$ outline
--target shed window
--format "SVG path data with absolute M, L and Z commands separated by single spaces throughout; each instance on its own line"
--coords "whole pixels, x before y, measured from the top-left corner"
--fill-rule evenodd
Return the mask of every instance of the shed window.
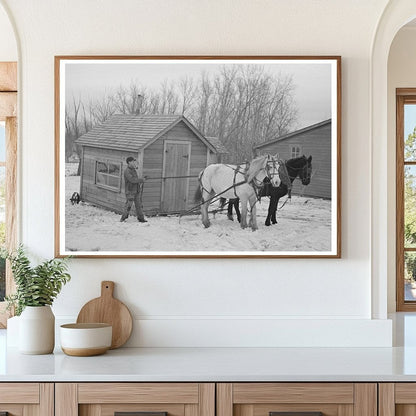
M 291 158 L 295 158 L 300 157 L 301 153 L 301 146 L 297 145 L 292 145 L 290 148 L 290 152 Z
M 96 185 L 120 192 L 121 186 L 121 163 L 116 163 L 108 161 L 101 161 L 96 161 L 95 174 L 96 182 L 95 180 Z

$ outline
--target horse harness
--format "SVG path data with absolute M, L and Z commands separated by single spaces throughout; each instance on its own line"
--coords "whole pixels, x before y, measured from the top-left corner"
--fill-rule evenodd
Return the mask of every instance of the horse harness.
M 234 175 L 234 184 L 236 180 L 236 176 L 239 172 L 244 174 L 245 180 L 249 185 L 251 185 L 255 193 L 257 201 L 260 201 L 261 197 L 261 191 L 265 185 L 264 181 L 260 181 L 255 177 L 248 183 L 248 170 L 250 166 L 249 162 L 245 163 L 246 166 L 244 171 L 240 171 L 241 165 L 238 165 Z M 274 158 L 271 160 L 267 160 L 265 169 L 267 177 L 271 180 L 274 176 L 279 175 L 280 161 L 276 161 Z M 237 198 L 236 192 L 234 187 L 234 192 Z
M 247 181 L 247 173 L 249 166 L 249 162 L 237 165 L 237 168 L 235 168 L 229 165 L 225 165 L 228 167 L 234 171 L 233 188 L 235 196 L 237 199 L 238 197 L 236 191 L 236 189 L 238 185 L 236 185 L 237 183 L 236 178 L 237 180 L 237 174 L 239 173 L 243 174 L 244 178 L 244 181 L 241 183 L 240 181 L 239 184 L 246 183 Z M 245 165 L 245 167 L 243 170 L 243 165 Z
M 225 190 L 216 196 L 218 196 L 226 192 L 231 189 L 234 189 L 235 198 L 239 198 L 238 197 L 236 190 L 237 187 L 245 183 L 251 185 L 255 193 L 257 201 L 261 199 L 260 193 L 261 189 L 265 186 L 264 182 L 258 180 L 254 177 L 249 183 L 248 180 L 248 171 L 250 166 L 250 162 L 245 162 L 240 164 L 235 167 L 227 164 L 225 165 L 234 171 L 233 184 Z M 270 179 L 279 174 L 279 165 L 281 161 L 276 161 L 275 159 L 267 161 L 265 169 L 267 176 Z M 203 173 L 199 178 L 199 182 L 201 189 L 202 189 L 209 194 L 210 193 L 202 184 L 202 179 Z M 237 182 L 237 174 L 241 173 L 244 177 L 244 180 Z
M 289 200 L 291 197 L 292 185 L 292 181 L 288 172 L 286 162 L 288 161 L 279 160 L 279 164 L 280 164 L 279 168 L 279 172 L 281 180 L 282 183 L 287 186 L 288 191 L 287 191 Z

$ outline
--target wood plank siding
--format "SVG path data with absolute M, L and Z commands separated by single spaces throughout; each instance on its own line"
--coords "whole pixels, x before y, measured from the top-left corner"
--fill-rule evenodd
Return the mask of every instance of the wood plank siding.
M 292 146 L 300 146 L 300 156 L 304 155 L 307 156 L 312 155 L 312 165 L 313 169 L 311 181 L 308 186 L 303 186 L 299 180 L 295 180 L 292 192 L 294 194 L 331 199 L 331 123 L 329 122 L 315 128 L 300 130 L 299 134 L 291 134 L 281 140 L 272 141 L 271 143 L 263 145 L 258 149 L 258 154 L 274 154 L 278 153 L 281 159 L 286 160 L 292 157 L 291 152 Z
M 118 149 L 114 143 L 105 142 L 106 146 L 98 147 L 94 140 L 101 144 L 96 137 L 97 133 L 91 132 L 85 139 L 81 138 L 80 142 L 83 147 L 80 193 L 82 200 L 97 206 L 121 213 L 125 203 L 125 196 L 124 171 L 126 167 L 126 157 L 131 156 L 136 157 L 139 163 L 139 174 L 146 177 L 143 189 L 143 210 L 148 215 L 156 215 L 162 213 L 171 213 L 187 210 L 195 205 L 194 196 L 198 186 L 198 173 L 207 166 L 208 150 L 213 151 L 212 145 L 206 143 L 202 135 L 193 129 L 186 120 L 181 119 L 168 128 L 161 124 L 161 132 L 155 136 L 149 137 L 148 143 L 135 151 L 122 148 Z M 109 188 L 96 183 L 96 166 L 98 160 L 120 166 L 121 183 L 118 188 Z M 180 155 L 180 163 L 168 158 L 167 151 L 171 151 L 170 155 Z M 171 176 L 185 176 L 185 178 L 172 179 Z M 128 121 L 134 124 L 134 119 L 130 117 Z M 141 138 L 141 146 L 145 139 Z
M 125 196 L 123 172 L 127 165 L 125 161 L 127 157 L 132 155 L 137 157 L 137 153 L 108 149 L 103 149 L 84 146 L 83 157 L 80 191 L 81 199 L 94 205 L 108 209 L 118 213 L 122 212 L 126 200 Z M 95 174 L 97 161 L 106 161 L 121 166 L 121 183 L 119 189 L 107 189 L 96 184 Z
M 194 197 L 198 184 L 197 178 L 200 171 L 206 167 L 207 163 L 207 146 L 182 122 L 172 128 L 144 150 L 143 165 L 143 174 L 149 178 L 145 184 L 143 192 L 143 207 L 145 212 L 150 213 L 169 211 L 166 206 L 163 206 L 162 193 L 163 181 L 168 187 L 168 179 L 161 179 L 163 175 L 165 141 L 183 143 L 190 143 L 190 147 L 191 151 L 190 155 L 189 178 L 186 202 L 186 209 L 190 209 L 194 204 Z

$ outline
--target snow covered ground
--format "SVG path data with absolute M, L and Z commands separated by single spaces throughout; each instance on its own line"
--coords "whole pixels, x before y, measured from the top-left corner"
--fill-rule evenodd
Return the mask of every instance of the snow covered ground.
M 226 211 L 214 215 L 210 214 L 211 228 L 205 229 L 202 224 L 200 215 L 185 216 L 181 218 L 177 216 L 147 217 L 148 223 L 139 223 L 133 215 L 124 222 L 120 223 L 120 215 L 83 203 L 71 205 L 69 199 L 74 191 L 79 191 L 79 176 L 67 176 L 65 191 L 65 245 L 67 251 L 78 252 L 119 252 L 150 254 L 173 252 L 205 252 L 200 254 L 239 252 L 267 252 L 272 254 L 307 252 L 327 252 L 331 250 L 331 201 L 326 200 L 294 196 L 277 214 L 278 224 L 268 227 L 264 226 L 269 200 L 265 197 L 257 206 L 257 218 L 259 229 L 254 232 L 249 228 L 242 230 L 237 221 L 227 220 Z M 284 196 L 279 205 L 286 199 Z

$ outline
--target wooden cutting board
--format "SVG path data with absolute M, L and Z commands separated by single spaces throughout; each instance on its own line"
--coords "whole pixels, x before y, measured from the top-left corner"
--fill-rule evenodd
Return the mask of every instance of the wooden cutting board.
M 107 323 L 112 325 L 112 340 L 111 349 L 117 348 L 123 345 L 130 337 L 132 330 L 132 317 L 127 307 L 120 301 L 113 297 L 113 293 L 115 284 L 111 281 L 103 281 L 101 284 L 101 296 L 90 301 L 83 306 L 78 315 L 77 319 L 77 323 Z

